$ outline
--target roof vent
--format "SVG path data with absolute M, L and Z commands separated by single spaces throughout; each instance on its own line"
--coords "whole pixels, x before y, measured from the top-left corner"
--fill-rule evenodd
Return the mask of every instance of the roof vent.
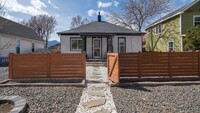
M 98 15 L 98 22 L 101 22 L 101 15 L 99 10 Z

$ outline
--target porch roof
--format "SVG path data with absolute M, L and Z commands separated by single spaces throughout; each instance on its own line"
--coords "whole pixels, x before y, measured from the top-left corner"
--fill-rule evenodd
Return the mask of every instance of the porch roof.
M 100 22 L 95 21 L 97 22 L 93 22 L 76 28 L 69 30 L 61 32 L 58 32 L 59 35 L 140 35 L 145 34 L 145 33 L 132 30 L 122 27 L 106 22 L 102 21 Z

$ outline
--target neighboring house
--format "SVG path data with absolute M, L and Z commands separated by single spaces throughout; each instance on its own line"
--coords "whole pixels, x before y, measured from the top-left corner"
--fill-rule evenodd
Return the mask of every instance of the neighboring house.
M 135 31 L 118 26 L 107 22 L 101 21 L 101 16 L 99 13 L 98 17 L 98 21 L 87 24 L 67 31 L 61 32 L 58 33 L 60 37 L 61 45 L 61 53 L 79 53 L 83 51 L 86 51 L 87 57 L 87 59 L 106 59 L 107 57 L 107 52 L 137 52 L 142 50 L 142 38 L 141 38 L 144 33 Z
M 54 45 L 53 45 L 47 48 L 52 52 L 61 52 L 61 44 L 59 43 Z
M 155 51 L 183 51 L 183 39 L 186 34 L 187 31 L 194 26 L 200 25 L 200 0 L 194 0 L 194 1 L 165 16 L 158 20 L 153 23 L 146 28 L 147 33 L 146 38 L 146 47 L 147 51 L 151 51 L 154 45 Z
M 43 48 L 44 48 L 44 44 L 45 44 L 43 39 L 38 36 L 32 29 L 15 22 L 12 21 L 4 18 L 2 17 L 0 17 L 0 57 L 8 57 L 8 54 L 11 53 L 26 53 L 33 52 L 38 49 Z

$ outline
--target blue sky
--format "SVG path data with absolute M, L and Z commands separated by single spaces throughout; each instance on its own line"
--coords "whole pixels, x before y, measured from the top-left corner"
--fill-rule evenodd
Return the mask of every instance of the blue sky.
M 96 20 L 97 16 L 97 10 L 101 10 L 105 21 L 109 21 L 106 17 L 107 14 L 110 9 L 114 10 L 119 8 L 120 2 L 124 0 L 6 0 L 0 0 L 1 1 L 6 1 L 5 4 L 6 13 L 5 17 L 12 20 L 17 22 L 21 21 L 25 19 L 27 20 L 32 16 L 38 15 L 41 14 L 47 14 L 55 17 L 57 21 L 57 25 L 55 31 L 51 36 L 50 40 L 60 40 L 56 32 L 67 30 L 69 29 L 71 20 L 74 16 L 80 15 L 89 19 Z M 172 7 L 173 5 L 172 11 L 192 1 L 193 0 L 172 0 Z

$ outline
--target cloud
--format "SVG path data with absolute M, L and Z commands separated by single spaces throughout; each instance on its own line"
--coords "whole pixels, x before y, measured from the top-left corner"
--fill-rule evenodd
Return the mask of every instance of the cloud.
M 98 8 L 102 8 L 111 7 L 112 6 L 112 2 L 104 2 L 106 3 L 99 1 L 97 2 Z
M 119 2 L 118 1 L 114 1 L 114 5 L 116 8 L 119 4 Z
M 92 16 L 97 13 L 97 11 L 92 9 L 91 9 L 89 10 L 88 11 L 88 16 Z
M 31 0 L 30 3 L 33 7 L 39 10 L 43 9 L 41 8 L 46 8 L 47 7 L 44 3 L 39 0 Z
M 88 16 L 92 16 L 91 17 L 95 15 L 95 16 L 98 15 L 99 10 L 95 10 L 92 9 L 88 10 Z M 107 20 L 109 19 L 109 13 L 103 10 L 100 11 L 100 12 L 103 17 Z
M 30 0 L 30 5 L 26 5 L 26 6 L 21 4 L 16 0 L 7 0 L 6 4 L 5 5 L 5 9 L 10 12 L 18 12 L 31 15 L 36 16 L 34 15 L 44 14 L 48 14 L 47 12 L 43 10 L 43 9 L 47 7 L 44 3 L 39 0 Z
M 48 0 L 48 3 L 55 9 L 60 9 L 54 4 L 53 4 L 51 0 Z

